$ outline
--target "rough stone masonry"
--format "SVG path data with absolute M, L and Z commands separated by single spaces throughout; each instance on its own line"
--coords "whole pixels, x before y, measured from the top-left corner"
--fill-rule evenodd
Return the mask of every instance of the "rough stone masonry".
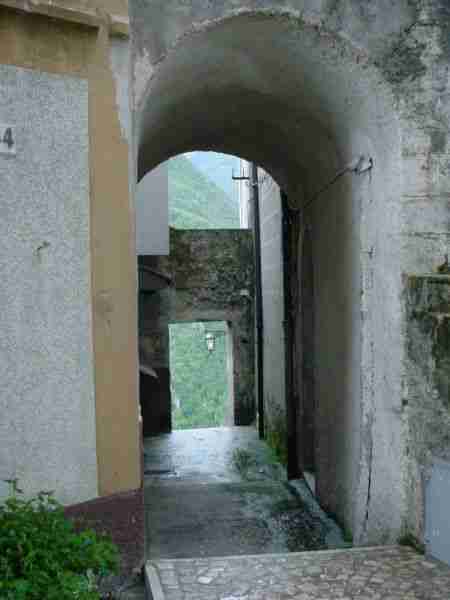
M 141 360 L 156 370 L 160 381 L 159 388 L 155 394 L 154 385 L 147 392 L 144 387 L 141 399 L 144 416 L 144 435 L 171 430 L 171 408 L 169 366 L 169 324 L 179 322 L 225 321 L 229 324 L 232 350 L 233 378 L 233 391 L 232 424 L 249 425 L 255 420 L 254 365 L 254 307 L 253 242 L 251 232 L 243 230 L 184 230 L 170 229 L 170 255 L 161 257 L 139 257 L 140 264 L 152 267 L 172 279 L 173 284 L 152 295 L 140 294 L 140 336 Z

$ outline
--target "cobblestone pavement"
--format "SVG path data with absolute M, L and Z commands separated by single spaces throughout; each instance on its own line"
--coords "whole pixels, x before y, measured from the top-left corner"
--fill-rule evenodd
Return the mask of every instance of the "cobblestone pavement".
M 172 560 L 153 561 L 148 564 L 147 577 L 153 580 L 153 600 L 389 600 L 450 600 L 450 567 L 425 557 L 406 547 L 385 547 L 380 548 L 357 549 L 270 555 L 246 556 L 222 558 Z

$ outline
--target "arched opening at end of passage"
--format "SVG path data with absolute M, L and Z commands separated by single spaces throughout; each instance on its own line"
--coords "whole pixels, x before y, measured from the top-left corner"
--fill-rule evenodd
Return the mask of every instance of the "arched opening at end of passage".
M 305 226 L 311 231 L 312 277 L 314 281 L 314 333 L 316 419 L 320 420 L 320 434 L 314 438 L 318 496 L 351 527 L 363 510 L 354 503 L 353 490 L 367 488 L 368 473 L 356 456 L 361 446 L 361 420 L 365 402 L 372 392 L 361 386 L 361 367 L 369 359 L 364 354 L 371 345 L 360 342 L 380 335 L 370 319 L 361 320 L 363 296 L 367 312 L 378 311 L 377 318 L 390 320 L 388 304 L 371 305 L 362 274 L 365 262 L 360 257 L 377 242 L 387 254 L 393 242 L 389 235 L 393 225 L 386 207 L 395 204 L 401 190 L 398 166 L 400 154 L 399 121 L 390 89 L 375 67 L 345 41 L 284 18 L 242 15 L 184 37 L 155 68 L 139 113 L 139 176 L 172 156 L 194 150 L 212 150 L 240 156 L 263 167 L 286 192 L 293 207 L 303 207 L 300 234 Z M 397 275 L 398 263 L 393 260 L 379 268 L 393 280 Z

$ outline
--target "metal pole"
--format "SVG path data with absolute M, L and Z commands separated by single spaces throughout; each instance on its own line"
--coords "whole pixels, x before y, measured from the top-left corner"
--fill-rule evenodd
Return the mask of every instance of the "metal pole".
M 261 251 L 260 211 L 259 200 L 258 168 L 256 164 L 252 162 L 250 181 L 251 185 L 254 213 L 254 229 L 255 263 L 256 320 L 257 368 L 257 398 L 258 420 L 258 428 L 259 436 L 262 440 L 265 434 L 264 415 L 264 372 L 263 307 L 262 284 Z
M 292 233 L 293 225 L 291 221 L 287 195 L 281 191 L 282 219 L 282 239 L 283 273 L 284 311 L 285 357 L 285 391 L 287 426 L 287 442 L 288 460 L 287 469 L 288 479 L 296 479 L 299 475 L 298 439 L 297 414 L 297 397 L 295 392 L 294 371 L 294 352 L 295 320 L 293 316 L 293 310 L 297 308 L 292 305 L 292 272 L 293 267 L 292 260 Z M 298 218 L 298 214 L 293 213 L 292 218 Z M 293 250 L 296 251 L 296 243 Z

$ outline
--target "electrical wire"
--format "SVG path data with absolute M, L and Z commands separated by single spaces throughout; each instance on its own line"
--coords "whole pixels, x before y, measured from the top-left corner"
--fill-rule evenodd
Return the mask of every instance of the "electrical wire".
M 305 203 L 301 206 L 297 206 L 293 207 L 289 202 L 289 197 L 288 200 L 288 208 L 294 212 L 299 212 L 304 211 L 314 202 L 318 199 L 318 197 L 328 190 L 333 185 L 344 175 L 348 173 L 362 174 L 363 173 L 369 171 L 373 168 L 373 160 L 370 156 L 367 160 L 365 156 L 361 156 L 354 160 L 342 169 L 326 184 L 321 188 Z

